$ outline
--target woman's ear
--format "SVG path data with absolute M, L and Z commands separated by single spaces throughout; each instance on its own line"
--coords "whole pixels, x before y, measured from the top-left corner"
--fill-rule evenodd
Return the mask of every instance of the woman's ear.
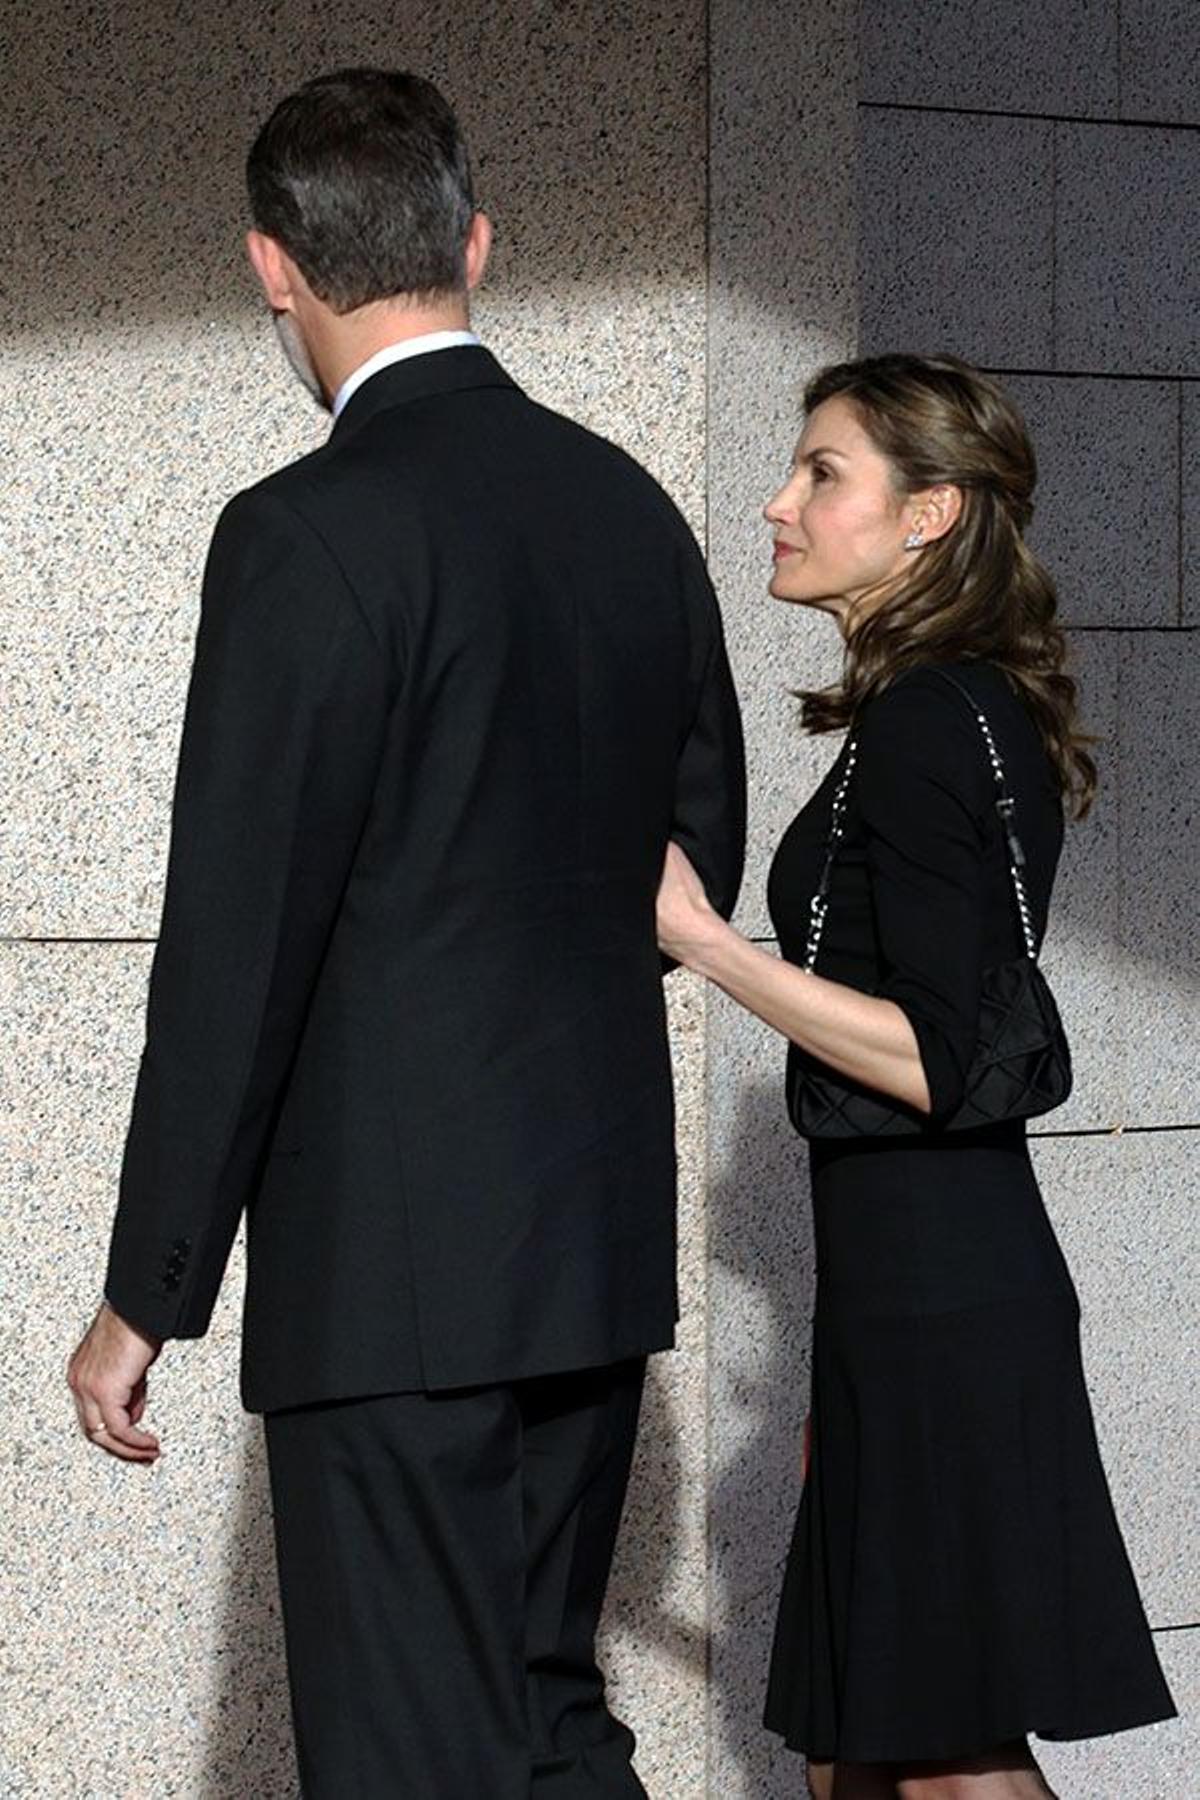
M 962 489 L 955 484 L 943 483 L 912 497 L 914 512 L 911 530 L 919 533 L 922 542 L 927 544 L 946 536 L 961 515 L 963 503 Z

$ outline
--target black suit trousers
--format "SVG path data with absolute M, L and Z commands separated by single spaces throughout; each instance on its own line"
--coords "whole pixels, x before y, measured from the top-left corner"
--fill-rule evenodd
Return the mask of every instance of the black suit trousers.
M 594 1643 L 631 1464 L 645 1369 L 641 1358 L 596 1369 L 451 1392 L 406 1392 L 277 1411 L 265 1419 L 292 1703 L 303 1794 L 310 1800 L 626 1800 L 646 1793 L 632 1769 L 633 1734 L 608 1711 Z

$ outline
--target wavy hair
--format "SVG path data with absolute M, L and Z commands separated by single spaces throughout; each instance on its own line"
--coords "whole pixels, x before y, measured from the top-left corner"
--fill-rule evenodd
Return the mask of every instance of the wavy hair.
M 801 692 L 803 727 L 815 733 L 845 728 L 864 704 L 911 665 L 964 659 L 986 660 L 999 666 L 1022 696 L 1037 726 L 1074 818 L 1084 818 L 1096 793 L 1096 766 L 1086 747 L 1097 741 L 1079 728 L 1076 683 L 1064 670 L 1066 648 L 1052 579 L 1024 540 L 1032 515 L 1037 463 L 1023 418 L 999 385 L 957 357 L 890 354 L 826 367 L 809 383 L 803 399 L 808 412 L 837 395 L 848 399 L 874 445 L 888 461 L 897 493 L 908 494 L 949 483 L 962 490 L 962 512 L 948 533 L 924 547 L 876 610 L 848 628 L 842 679 L 828 689 Z

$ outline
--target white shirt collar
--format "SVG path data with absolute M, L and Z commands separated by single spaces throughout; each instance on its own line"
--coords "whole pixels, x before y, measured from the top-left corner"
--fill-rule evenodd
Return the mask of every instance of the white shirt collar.
M 333 399 L 332 414 L 336 420 L 358 387 L 383 368 L 418 355 L 465 345 L 479 345 L 480 339 L 474 332 L 463 329 L 427 333 L 386 346 L 353 371 L 342 383 Z

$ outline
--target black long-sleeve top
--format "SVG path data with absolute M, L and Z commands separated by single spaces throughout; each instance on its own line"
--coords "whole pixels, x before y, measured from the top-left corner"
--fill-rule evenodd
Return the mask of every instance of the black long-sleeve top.
M 898 1003 L 913 1027 L 930 1091 L 933 1128 L 957 1111 L 976 1044 L 982 970 L 1020 953 L 1023 943 L 1003 833 L 995 808 L 996 786 L 979 727 L 962 696 L 928 665 L 907 671 L 865 707 L 853 730 L 858 744 L 816 973 Z M 1025 704 L 1001 670 L 984 662 L 946 664 L 985 712 L 1004 762 L 1026 857 L 1026 888 L 1038 940 L 1043 935 L 1063 834 L 1063 810 L 1055 772 Z M 803 963 L 812 899 L 823 865 L 833 797 L 845 765 L 845 746 L 830 772 L 786 831 L 770 872 L 768 899 L 783 955 L 791 962 Z

